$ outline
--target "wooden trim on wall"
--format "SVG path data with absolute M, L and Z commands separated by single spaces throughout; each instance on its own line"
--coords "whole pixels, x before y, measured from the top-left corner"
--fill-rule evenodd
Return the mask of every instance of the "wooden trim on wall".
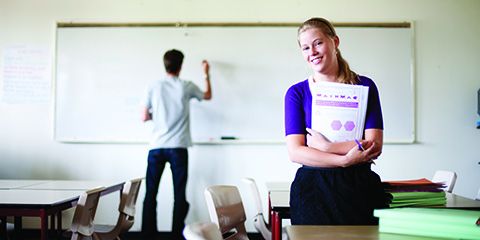
M 118 23 L 108 22 L 58 22 L 56 26 L 60 28 L 65 27 L 71 28 L 76 27 L 298 27 L 302 23 L 290 22 L 220 22 L 152 22 L 124 23 L 116 22 Z M 412 23 L 408 22 L 336 22 L 331 23 L 336 27 L 361 27 L 384 28 L 410 28 Z

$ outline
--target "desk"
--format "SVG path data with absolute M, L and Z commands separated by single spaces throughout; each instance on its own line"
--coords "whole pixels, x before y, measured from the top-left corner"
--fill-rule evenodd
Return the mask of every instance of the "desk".
M 439 239 L 438 238 L 434 238 L 419 236 L 414 236 L 386 233 L 382 233 L 378 231 L 378 226 L 323 226 L 319 225 L 315 226 L 297 225 L 286 227 L 287 233 L 290 240 L 350 240 L 354 239 L 369 240 L 427 240 Z
M 23 187 L 27 187 L 33 185 L 43 183 L 47 182 L 46 181 L 38 180 L 0 180 L 0 189 L 6 189 L 6 190 L 10 189 L 14 189 Z
M 289 191 L 273 191 L 269 193 L 271 208 L 271 219 L 272 239 L 278 240 L 281 238 L 282 220 L 283 219 L 289 218 L 289 197 Z M 447 204 L 440 207 L 444 208 L 465 209 L 476 210 L 480 210 L 480 201 L 476 200 L 469 199 L 461 196 L 450 193 L 446 193 Z
M 289 208 L 289 199 L 286 201 L 286 205 L 284 205 L 284 202 L 278 202 L 278 200 L 282 200 L 286 199 L 282 196 L 289 198 L 289 193 L 291 184 L 291 182 L 266 182 L 266 185 L 268 193 L 268 212 L 269 210 L 268 219 L 272 234 L 272 239 L 281 239 L 282 225 L 282 219 L 290 219 Z M 272 212 L 272 206 L 276 206 L 276 210 Z M 276 196 L 273 197 L 275 203 L 272 203 L 272 194 Z M 280 211 L 279 208 L 284 208 Z
M 124 182 L 118 182 L 106 180 L 92 181 L 70 180 L 55 180 L 53 181 L 45 181 L 27 186 L 23 186 L 17 189 L 32 190 L 79 190 L 84 191 L 88 190 L 93 189 L 100 186 L 107 187 L 103 192 L 102 190 L 101 196 L 115 191 L 121 190 L 123 186 Z
M 291 182 L 266 182 L 267 191 L 269 192 L 276 191 L 290 191 Z
M 40 224 L 41 240 L 47 240 L 48 216 L 51 216 L 51 228 L 54 229 L 55 223 L 55 215 L 57 215 L 57 230 L 61 232 L 61 212 L 76 205 L 79 197 L 84 191 L 100 186 L 106 187 L 102 194 L 103 195 L 123 189 L 124 182 L 102 181 L 58 181 L 14 180 L 22 184 L 13 184 L 13 180 L 0 180 L 0 186 L 11 186 L 8 188 L 0 189 L 0 216 L 4 217 L 11 216 L 15 216 L 15 229 L 18 234 L 22 227 L 21 217 L 26 216 L 33 216 L 40 217 Z

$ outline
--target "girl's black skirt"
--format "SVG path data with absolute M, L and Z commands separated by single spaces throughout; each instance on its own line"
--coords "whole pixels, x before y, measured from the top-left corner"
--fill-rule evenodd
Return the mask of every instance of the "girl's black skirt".
M 389 195 L 385 193 L 379 176 L 370 169 L 370 164 L 365 164 L 344 168 L 317 168 L 304 166 L 298 169 L 294 180 L 291 186 L 290 197 L 290 205 L 291 223 L 294 225 L 374 225 L 378 224 L 378 219 L 373 216 L 373 210 L 377 208 L 387 208 L 389 200 Z

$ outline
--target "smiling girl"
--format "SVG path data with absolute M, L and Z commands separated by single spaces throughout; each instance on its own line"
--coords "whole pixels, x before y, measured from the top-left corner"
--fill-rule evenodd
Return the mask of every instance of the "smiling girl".
M 388 202 L 387 196 L 382 187 L 380 178 L 370 167 L 372 160 L 377 158 L 381 153 L 383 142 L 383 120 L 378 91 L 374 82 L 367 77 L 358 75 L 350 69 L 348 64 L 341 55 L 339 50 L 340 40 L 330 22 L 322 18 L 313 18 L 304 22 L 298 29 L 298 42 L 305 62 L 312 70 L 312 76 L 290 87 L 285 95 L 285 126 L 287 147 L 290 160 L 303 166 L 297 170 L 295 178 L 291 186 L 290 199 L 291 223 L 295 225 L 362 225 L 379 224 L 373 214 L 373 209 L 386 207 Z M 342 142 L 330 142 L 320 134 L 311 130 L 312 95 L 308 84 L 323 81 L 347 84 L 356 84 L 369 87 L 367 109 L 364 129 L 364 136 L 360 143 L 365 150 L 361 151 L 354 141 Z

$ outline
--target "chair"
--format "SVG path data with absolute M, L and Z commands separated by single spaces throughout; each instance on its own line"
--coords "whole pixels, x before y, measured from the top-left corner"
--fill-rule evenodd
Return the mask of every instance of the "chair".
M 205 197 L 211 221 L 217 224 L 222 234 L 230 234 L 233 230 L 233 233 L 224 239 L 239 240 L 248 240 L 248 238 L 244 223 L 245 223 L 246 219 L 245 211 L 243 205 L 239 191 L 236 186 L 219 185 L 215 186 L 211 186 L 205 189 Z
M 434 175 L 432 179 L 432 182 L 441 182 L 445 184 L 445 191 L 451 193 L 453 190 L 456 180 L 457 176 L 455 172 L 451 171 L 439 170 L 437 170 Z
M 119 216 L 117 222 L 115 226 L 103 225 L 94 225 L 94 235 L 96 239 L 101 240 L 120 240 L 120 235 L 126 232 L 133 226 L 134 222 L 135 210 L 136 202 L 138 195 L 142 179 L 144 178 L 136 178 L 138 179 L 133 179 L 125 183 L 122 193 L 118 210 L 119 212 Z
M 260 232 L 264 239 L 272 239 L 272 236 L 271 231 L 268 226 L 264 218 L 263 213 L 262 203 L 259 191 L 256 183 L 254 179 L 250 178 L 243 178 L 242 180 L 248 185 L 256 206 L 256 212 L 253 222 L 254 220 L 254 227 L 258 230 L 256 231 Z M 288 239 L 285 229 L 282 229 L 282 239 Z
M 72 222 L 71 229 L 72 233 L 71 240 L 89 239 L 93 239 L 93 234 L 94 230 L 93 225 L 93 221 L 96 211 L 101 192 L 106 188 L 103 187 L 100 187 L 84 192 L 80 197 L 77 203 Z
M 223 239 L 219 229 L 217 225 L 213 223 L 209 222 L 207 223 L 198 223 L 190 224 L 186 225 L 183 231 L 183 234 L 186 239 L 187 240 L 221 240 Z

